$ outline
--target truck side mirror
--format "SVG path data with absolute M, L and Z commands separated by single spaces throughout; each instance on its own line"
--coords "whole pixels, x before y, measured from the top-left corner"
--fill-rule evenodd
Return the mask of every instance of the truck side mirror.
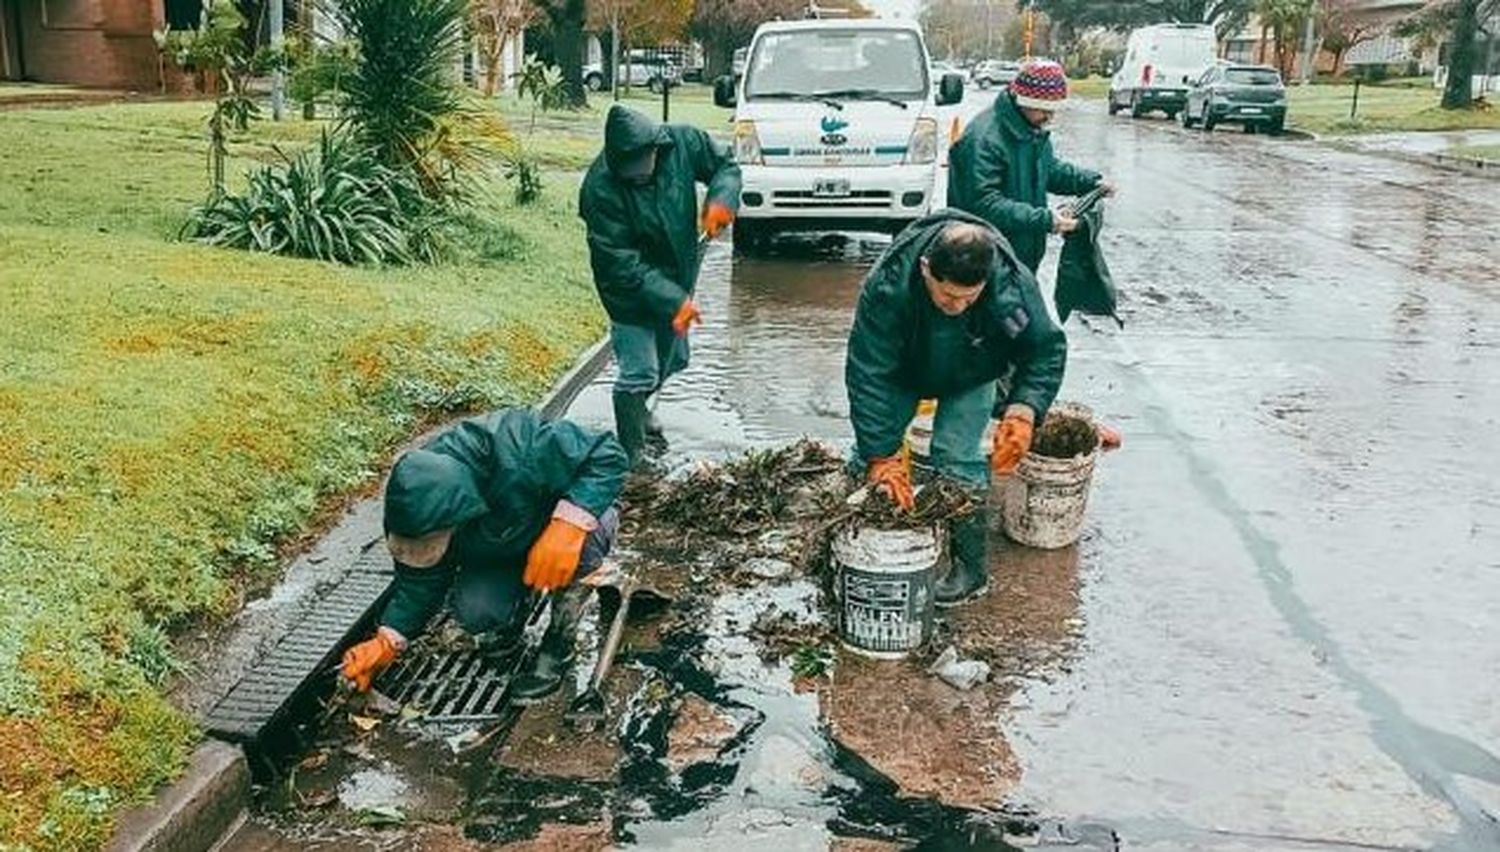
M 714 102 L 717 107 L 731 109 L 735 107 L 737 102 L 736 87 L 736 81 L 732 75 L 725 75 L 716 79 L 714 86 Z
M 937 106 L 947 106 L 960 103 L 964 95 L 964 81 L 961 75 L 954 73 L 947 73 L 942 76 L 939 85 L 939 90 L 936 102 Z

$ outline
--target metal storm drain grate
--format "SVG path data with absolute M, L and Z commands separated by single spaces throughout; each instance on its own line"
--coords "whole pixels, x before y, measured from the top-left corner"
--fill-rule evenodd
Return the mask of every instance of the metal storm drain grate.
M 409 662 L 394 669 L 379 682 L 379 689 L 402 705 L 420 710 L 422 721 L 437 723 L 461 723 L 493 720 L 500 717 L 511 672 L 474 649 L 456 651 L 439 651 L 411 658 Z
M 289 714 L 294 701 L 314 684 L 317 677 L 329 675 L 327 683 L 332 684 L 331 670 L 337 663 L 339 649 L 355 639 L 385 595 L 392 578 L 390 559 L 374 548 L 362 555 L 341 580 L 321 594 L 314 605 L 241 680 L 208 712 L 203 725 L 211 733 L 234 742 L 259 746 Z

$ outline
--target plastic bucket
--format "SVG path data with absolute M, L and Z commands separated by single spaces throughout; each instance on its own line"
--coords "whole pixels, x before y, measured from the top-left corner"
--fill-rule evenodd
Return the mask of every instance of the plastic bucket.
M 1066 459 L 1044 456 L 1030 451 L 1021 461 L 1016 471 L 1003 485 L 1001 518 L 1004 531 L 1014 541 L 1034 548 L 1055 549 L 1074 544 L 1081 535 L 1093 473 L 1099 450 L 1097 443 L 1091 452 Z M 1054 407 L 1053 414 L 1077 417 L 1093 423 L 1092 411 L 1075 403 Z
M 931 638 L 934 622 L 933 576 L 942 548 L 936 528 L 913 530 L 881 530 L 851 526 L 836 536 L 832 549 L 835 569 L 835 591 L 840 604 L 838 622 L 842 644 L 853 652 L 880 659 L 901 659 Z
M 938 406 L 938 400 L 927 399 L 919 402 L 917 413 L 908 426 L 905 436 L 905 447 L 913 467 L 920 470 L 931 470 L 931 448 L 934 430 L 935 417 Z M 988 456 L 990 449 L 995 423 L 991 421 L 982 435 L 978 451 L 981 456 Z
M 918 403 L 917 413 L 908 426 L 905 437 L 905 445 L 913 466 L 919 468 L 930 467 L 931 444 L 937 404 L 936 400 L 923 400 Z

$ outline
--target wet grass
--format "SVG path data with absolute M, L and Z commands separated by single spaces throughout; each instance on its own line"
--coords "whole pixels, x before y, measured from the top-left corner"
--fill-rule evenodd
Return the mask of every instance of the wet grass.
M 1069 80 L 1069 96 L 1084 99 L 1104 99 L 1108 94 L 1110 83 L 1110 78 L 1106 76 L 1095 76 L 1086 78 Z
M 7 303 L 0 328 L 0 657 L 0 838 L 23 847 L 73 849 L 99 846 L 117 810 L 175 774 L 198 736 L 191 723 L 164 701 L 160 685 L 180 668 L 165 637 L 185 626 L 236 611 L 246 590 L 275 577 L 281 549 L 343 495 L 374 486 L 390 449 L 425 422 L 462 411 L 531 402 L 602 329 L 575 210 L 576 175 L 550 174 L 543 202 L 523 211 L 512 206 L 505 183 L 487 203 L 468 260 L 424 269 L 364 269 L 205 248 L 172 241 L 185 212 L 206 191 L 202 104 L 158 103 L 0 114 L 0 289 Z M 319 124 L 262 124 L 234 145 L 229 175 L 315 137 Z
M 1288 121 L 1295 129 L 1326 135 L 1346 135 L 1377 132 L 1406 131 L 1433 131 L 1484 128 L 1500 128 L 1500 109 L 1443 110 L 1439 106 L 1441 92 L 1434 88 L 1399 83 L 1394 85 L 1364 85 L 1360 87 L 1357 113 L 1351 120 L 1350 113 L 1354 92 L 1353 85 L 1330 85 L 1294 86 L 1288 88 L 1289 109 Z
M 582 109 L 537 113 L 533 132 L 530 102 L 506 93 L 498 98 L 499 108 L 528 149 L 548 168 L 582 170 L 590 164 L 602 146 L 604 120 L 614 102 L 610 92 L 591 93 L 589 105 Z M 713 106 L 711 86 L 687 84 L 672 90 L 670 101 L 670 121 L 698 126 L 721 138 L 728 139 L 732 111 Z M 641 87 L 623 94 L 622 103 L 659 121 L 662 114 L 661 99 Z
M 1467 146 L 1453 148 L 1446 152 L 1450 155 L 1495 161 L 1500 161 L 1500 145 Z

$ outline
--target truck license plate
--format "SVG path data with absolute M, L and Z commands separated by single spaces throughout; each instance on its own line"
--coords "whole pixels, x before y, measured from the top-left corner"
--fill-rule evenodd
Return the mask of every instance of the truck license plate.
M 849 197 L 850 193 L 850 182 L 846 179 L 817 179 L 814 185 L 813 194 L 817 197 L 838 198 Z

